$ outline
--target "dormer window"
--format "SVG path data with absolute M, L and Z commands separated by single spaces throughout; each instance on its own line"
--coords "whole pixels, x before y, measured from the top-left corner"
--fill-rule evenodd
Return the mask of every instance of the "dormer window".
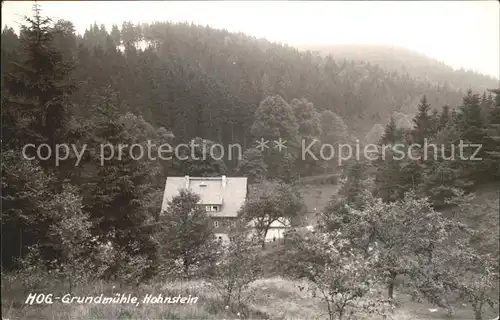
M 205 206 L 205 208 L 206 212 L 218 212 L 219 210 L 219 206 L 215 205 L 209 205 Z

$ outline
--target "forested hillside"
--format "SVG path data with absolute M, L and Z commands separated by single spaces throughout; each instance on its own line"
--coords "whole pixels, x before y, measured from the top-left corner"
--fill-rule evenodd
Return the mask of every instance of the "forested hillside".
M 342 117 L 350 129 L 363 136 L 375 122 L 385 124 L 393 111 L 415 109 L 421 96 L 425 93 L 432 106 L 457 105 L 463 93 L 443 84 L 439 86 L 417 80 L 408 75 L 363 62 L 341 61 L 313 54 L 245 35 L 193 25 L 158 22 L 148 25 L 134 25 L 128 22 L 107 31 L 103 26 L 93 25 L 82 35 L 76 35 L 71 22 L 60 20 L 54 25 L 58 32 L 55 45 L 63 51 L 66 58 L 73 58 L 78 66 L 71 76 L 80 83 L 79 90 L 70 98 L 82 112 L 99 99 L 115 95 L 118 99 L 115 103 L 120 110 L 128 110 L 142 114 L 146 120 L 156 126 L 163 126 L 175 133 L 176 139 L 185 140 L 197 136 L 219 141 L 245 144 L 252 141 L 250 131 L 252 116 L 261 100 L 271 94 L 279 94 L 286 100 L 305 98 L 314 104 L 317 111 L 330 110 Z M 7 27 L 2 33 L 3 71 L 10 72 L 10 61 L 18 59 L 23 50 L 16 50 L 20 39 Z
M 465 90 L 469 88 L 476 91 L 483 91 L 498 86 L 499 80 L 492 77 L 464 69 L 456 70 L 442 62 L 419 53 L 408 49 L 393 46 L 375 45 L 347 45 L 304 45 L 299 48 L 319 53 L 325 56 L 331 55 L 336 59 L 345 59 L 359 61 L 365 61 L 379 66 L 386 70 L 407 74 L 419 80 L 432 83 L 438 85 L 445 85 L 450 89 L 460 89 Z
M 126 22 L 109 30 L 94 24 L 82 35 L 76 35 L 71 21 L 45 19 L 35 4 L 33 17 L 25 17 L 19 36 L 7 27 L 2 31 L 2 142 L 1 165 L 2 245 L 2 314 L 9 318 L 63 319 L 142 318 L 191 319 L 251 318 L 268 319 L 304 318 L 305 313 L 332 320 L 375 319 L 430 319 L 428 308 L 420 304 L 409 311 L 395 293 L 441 308 L 439 313 L 481 320 L 498 314 L 498 224 L 489 221 L 498 217 L 498 200 L 474 199 L 474 193 L 487 187 L 494 196 L 500 173 L 500 89 L 493 87 L 486 92 L 462 91 L 420 80 L 364 62 L 340 61 L 246 36 L 194 25 L 157 22 L 138 26 Z M 225 243 L 215 237 L 216 223 L 193 189 L 185 188 L 161 210 L 166 176 L 210 177 L 228 175 L 248 177 L 247 197 L 231 221 L 221 221 L 230 241 Z M 127 290 L 137 293 L 199 296 L 200 304 L 182 305 L 140 303 L 111 305 L 83 302 L 28 305 L 26 297 L 33 292 L 116 296 Z M 266 245 L 266 236 L 273 224 L 286 219 L 291 224 L 280 240 Z M 223 154 L 217 147 L 240 144 L 242 153 Z M 293 308 L 275 306 L 269 295 L 282 302 L 293 301 Z M 329 187 L 315 190 L 305 184 L 319 181 Z M 282 289 L 272 291 L 266 283 L 280 283 Z M 304 201 L 305 188 L 314 201 Z M 353 148 L 365 149 L 356 155 Z

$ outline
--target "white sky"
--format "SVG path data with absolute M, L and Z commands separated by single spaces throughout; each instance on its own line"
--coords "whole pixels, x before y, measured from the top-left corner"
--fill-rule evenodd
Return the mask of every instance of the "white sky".
M 77 1 L 41 1 L 43 14 L 56 19 L 65 19 L 73 22 L 78 32 L 82 33 L 94 21 L 105 24 L 108 30 L 113 23 L 120 25 L 124 21 L 141 22 L 164 21 L 186 21 L 234 31 L 240 31 L 251 35 L 289 44 L 318 44 L 367 43 L 386 44 L 404 47 L 415 50 L 442 61 L 456 68 L 463 67 L 498 77 L 500 72 L 500 5 L 498 1 L 415 1 L 407 2 L 345 1 L 313 2 L 301 1 L 283 2 L 275 1 L 205 2 L 185 1 L 101 1 L 97 2 Z M 18 29 L 16 22 L 21 22 L 21 15 L 31 15 L 32 1 L 4 1 L 2 9 L 2 23 Z

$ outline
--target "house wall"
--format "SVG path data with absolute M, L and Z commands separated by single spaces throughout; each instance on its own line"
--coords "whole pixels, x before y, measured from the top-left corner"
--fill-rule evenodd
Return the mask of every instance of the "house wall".
M 235 223 L 237 217 L 211 217 L 213 229 L 214 234 L 227 234 L 231 224 Z M 218 223 L 218 227 L 215 227 L 215 222 L 217 221 Z
M 230 240 L 227 234 L 225 233 L 216 233 L 214 234 L 216 238 L 217 239 L 222 240 L 223 243 L 229 243 L 230 241 Z
M 267 233 L 265 241 L 268 242 L 272 242 L 274 238 L 275 240 L 279 239 L 284 238 L 284 235 L 287 230 L 289 230 L 289 228 L 270 228 Z

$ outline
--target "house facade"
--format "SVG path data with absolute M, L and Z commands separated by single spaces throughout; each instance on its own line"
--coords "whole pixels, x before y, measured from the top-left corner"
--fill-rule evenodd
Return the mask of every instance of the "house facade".
M 291 227 L 290 223 L 288 219 L 281 219 L 277 221 L 275 221 L 271 224 L 265 239 L 266 242 L 273 242 L 280 239 L 283 239 L 285 234 L 290 228 Z
M 265 237 L 265 242 L 273 242 L 280 239 L 283 239 L 287 231 L 291 230 L 291 225 L 289 220 L 285 218 L 281 218 L 272 222 L 270 225 Z M 251 220 L 248 225 L 254 228 L 257 224 L 257 220 Z M 254 231 L 254 234 L 257 234 L 257 231 Z
M 182 177 L 167 177 L 162 205 L 162 211 L 166 210 L 170 201 L 177 196 L 182 189 L 188 190 L 196 194 L 200 197 L 199 205 L 205 210 L 212 220 L 215 236 L 224 241 L 229 241 L 228 232 L 229 227 L 234 224 L 240 209 L 246 201 L 248 190 L 246 177 L 228 177 L 224 176 L 214 177 L 195 177 L 186 176 Z

